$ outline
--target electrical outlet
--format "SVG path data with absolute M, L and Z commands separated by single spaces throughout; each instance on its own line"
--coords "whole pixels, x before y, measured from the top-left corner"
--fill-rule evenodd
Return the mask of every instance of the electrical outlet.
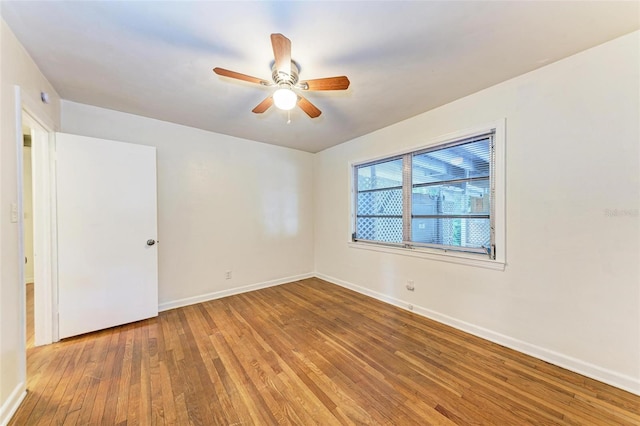
M 232 271 L 226 271 L 225 274 L 225 279 L 227 279 L 227 280 L 232 278 Z
M 408 280 L 406 286 L 407 290 L 412 291 L 416 290 L 415 289 L 414 282 L 413 280 Z

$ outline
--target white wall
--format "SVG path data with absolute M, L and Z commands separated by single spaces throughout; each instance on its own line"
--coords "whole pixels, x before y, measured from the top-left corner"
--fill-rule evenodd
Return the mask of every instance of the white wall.
M 640 393 L 640 166 L 640 33 L 636 32 L 381 130 L 316 154 L 314 171 L 316 272 L 322 277 L 403 306 L 412 303 L 418 312 L 619 386 Z M 347 246 L 350 235 L 349 176 L 348 162 L 371 158 L 415 146 L 441 135 L 506 118 L 507 264 L 504 272 L 353 248 Z M 405 289 L 407 279 L 416 281 L 413 294 Z
M 62 132 L 155 146 L 158 160 L 159 294 L 160 308 L 164 309 L 248 289 L 268 283 L 286 282 L 313 273 L 313 214 L 312 181 L 313 154 L 241 139 L 147 118 L 67 101 L 62 101 Z M 225 272 L 232 270 L 232 280 L 225 279 Z
M 0 371 L 0 424 L 3 424 L 20 399 L 25 389 L 26 370 L 25 357 L 25 288 L 20 272 L 20 265 L 24 260 L 18 250 L 19 232 L 18 223 L 12 223 L 10 219 L 10 205 L 18 201 L 18 165 L 21 160 L 21 150 L 17 149 L 23 130 L 18 126 L 15 105 L 16 100 L 14 86 L 20 85 L 22 104 L 47 127 L 56 128 L 59 122 L 59 97 L 2 19 L 0 19 L 0 191 Z M 40 91 L 49 92 L 51 103 L 47 105 L 40 102 Z

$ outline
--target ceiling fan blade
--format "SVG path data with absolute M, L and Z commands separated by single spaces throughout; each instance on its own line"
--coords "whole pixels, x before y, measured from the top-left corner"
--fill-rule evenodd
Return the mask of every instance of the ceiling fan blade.
M 221 76 L 233 78 L 249 82 L 268 86 L 272 84 L 272 83 L 262 79 L 250 76 L 240 73 L 217 67 L 212 70 L 216 73 Z
M 273 98 L 274 97 L 270 96 L 266 98 L 251 111 L 258 114 L 264 113 L 264 112 L 273 105 Z
M 308 115 L 312 118 L 315 118 L 321 115 L 321 111 L 314 105 L 305 98 L 301 96 L 299 96 L 298 102 L 298 106 Z
M 350 83 L 349 79 L 345 76 L 339 76 L 337 77 L 333 77 L 302 81 L 295 86 L 297 86 L 304 90 L 314 91 L 331 90 L 345 90 L 349 87 Z
M 276 69 L 280 72 L 291 76 L 291 41 L 282 34 L 276 33 L 278 34 L 271 34 L 271 40 L 274 54 Z

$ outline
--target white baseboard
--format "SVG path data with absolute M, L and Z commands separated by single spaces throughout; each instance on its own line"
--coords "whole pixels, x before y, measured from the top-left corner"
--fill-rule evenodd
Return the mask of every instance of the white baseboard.
M 15 413 L 26 396 L 27 392 L 26 391 L 25 384 L 26 383 L 22 382 L 17 385 L 9 396 L 0 408 L 0 426 L 6 426 L 9 422 Z
M 413 305 L 412 312 L 479 337 L 550 363 L 585 376 L 638 395 L 640 395 L 640 379 L 625 375 L 590 363 L 573 357 L 569 356 L 492 331 L 420 306 Z M 404 301 L 324 274 L 316 273 L 316 277 L 374 298 L 406 310 L 408 310 L 409 302 Z
M 253 284 L 235 288 L 214 292 L 192 297 L 161 303 L 160 303 L 158 308 L 159 312 L 195 304 L 247 292 L 269 287 L 305 279 L 314 277 L 315 273 L 307 273 L 305 274 L 297 275 L 269 281 Z

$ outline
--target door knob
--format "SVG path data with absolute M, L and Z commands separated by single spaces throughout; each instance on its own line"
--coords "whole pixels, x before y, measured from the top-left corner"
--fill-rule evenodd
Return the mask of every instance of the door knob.
M 152 246 L 157 242 L 153 239 L 150 239 L 149 240 L 148 239 L 146 243 L 148 246 Z

